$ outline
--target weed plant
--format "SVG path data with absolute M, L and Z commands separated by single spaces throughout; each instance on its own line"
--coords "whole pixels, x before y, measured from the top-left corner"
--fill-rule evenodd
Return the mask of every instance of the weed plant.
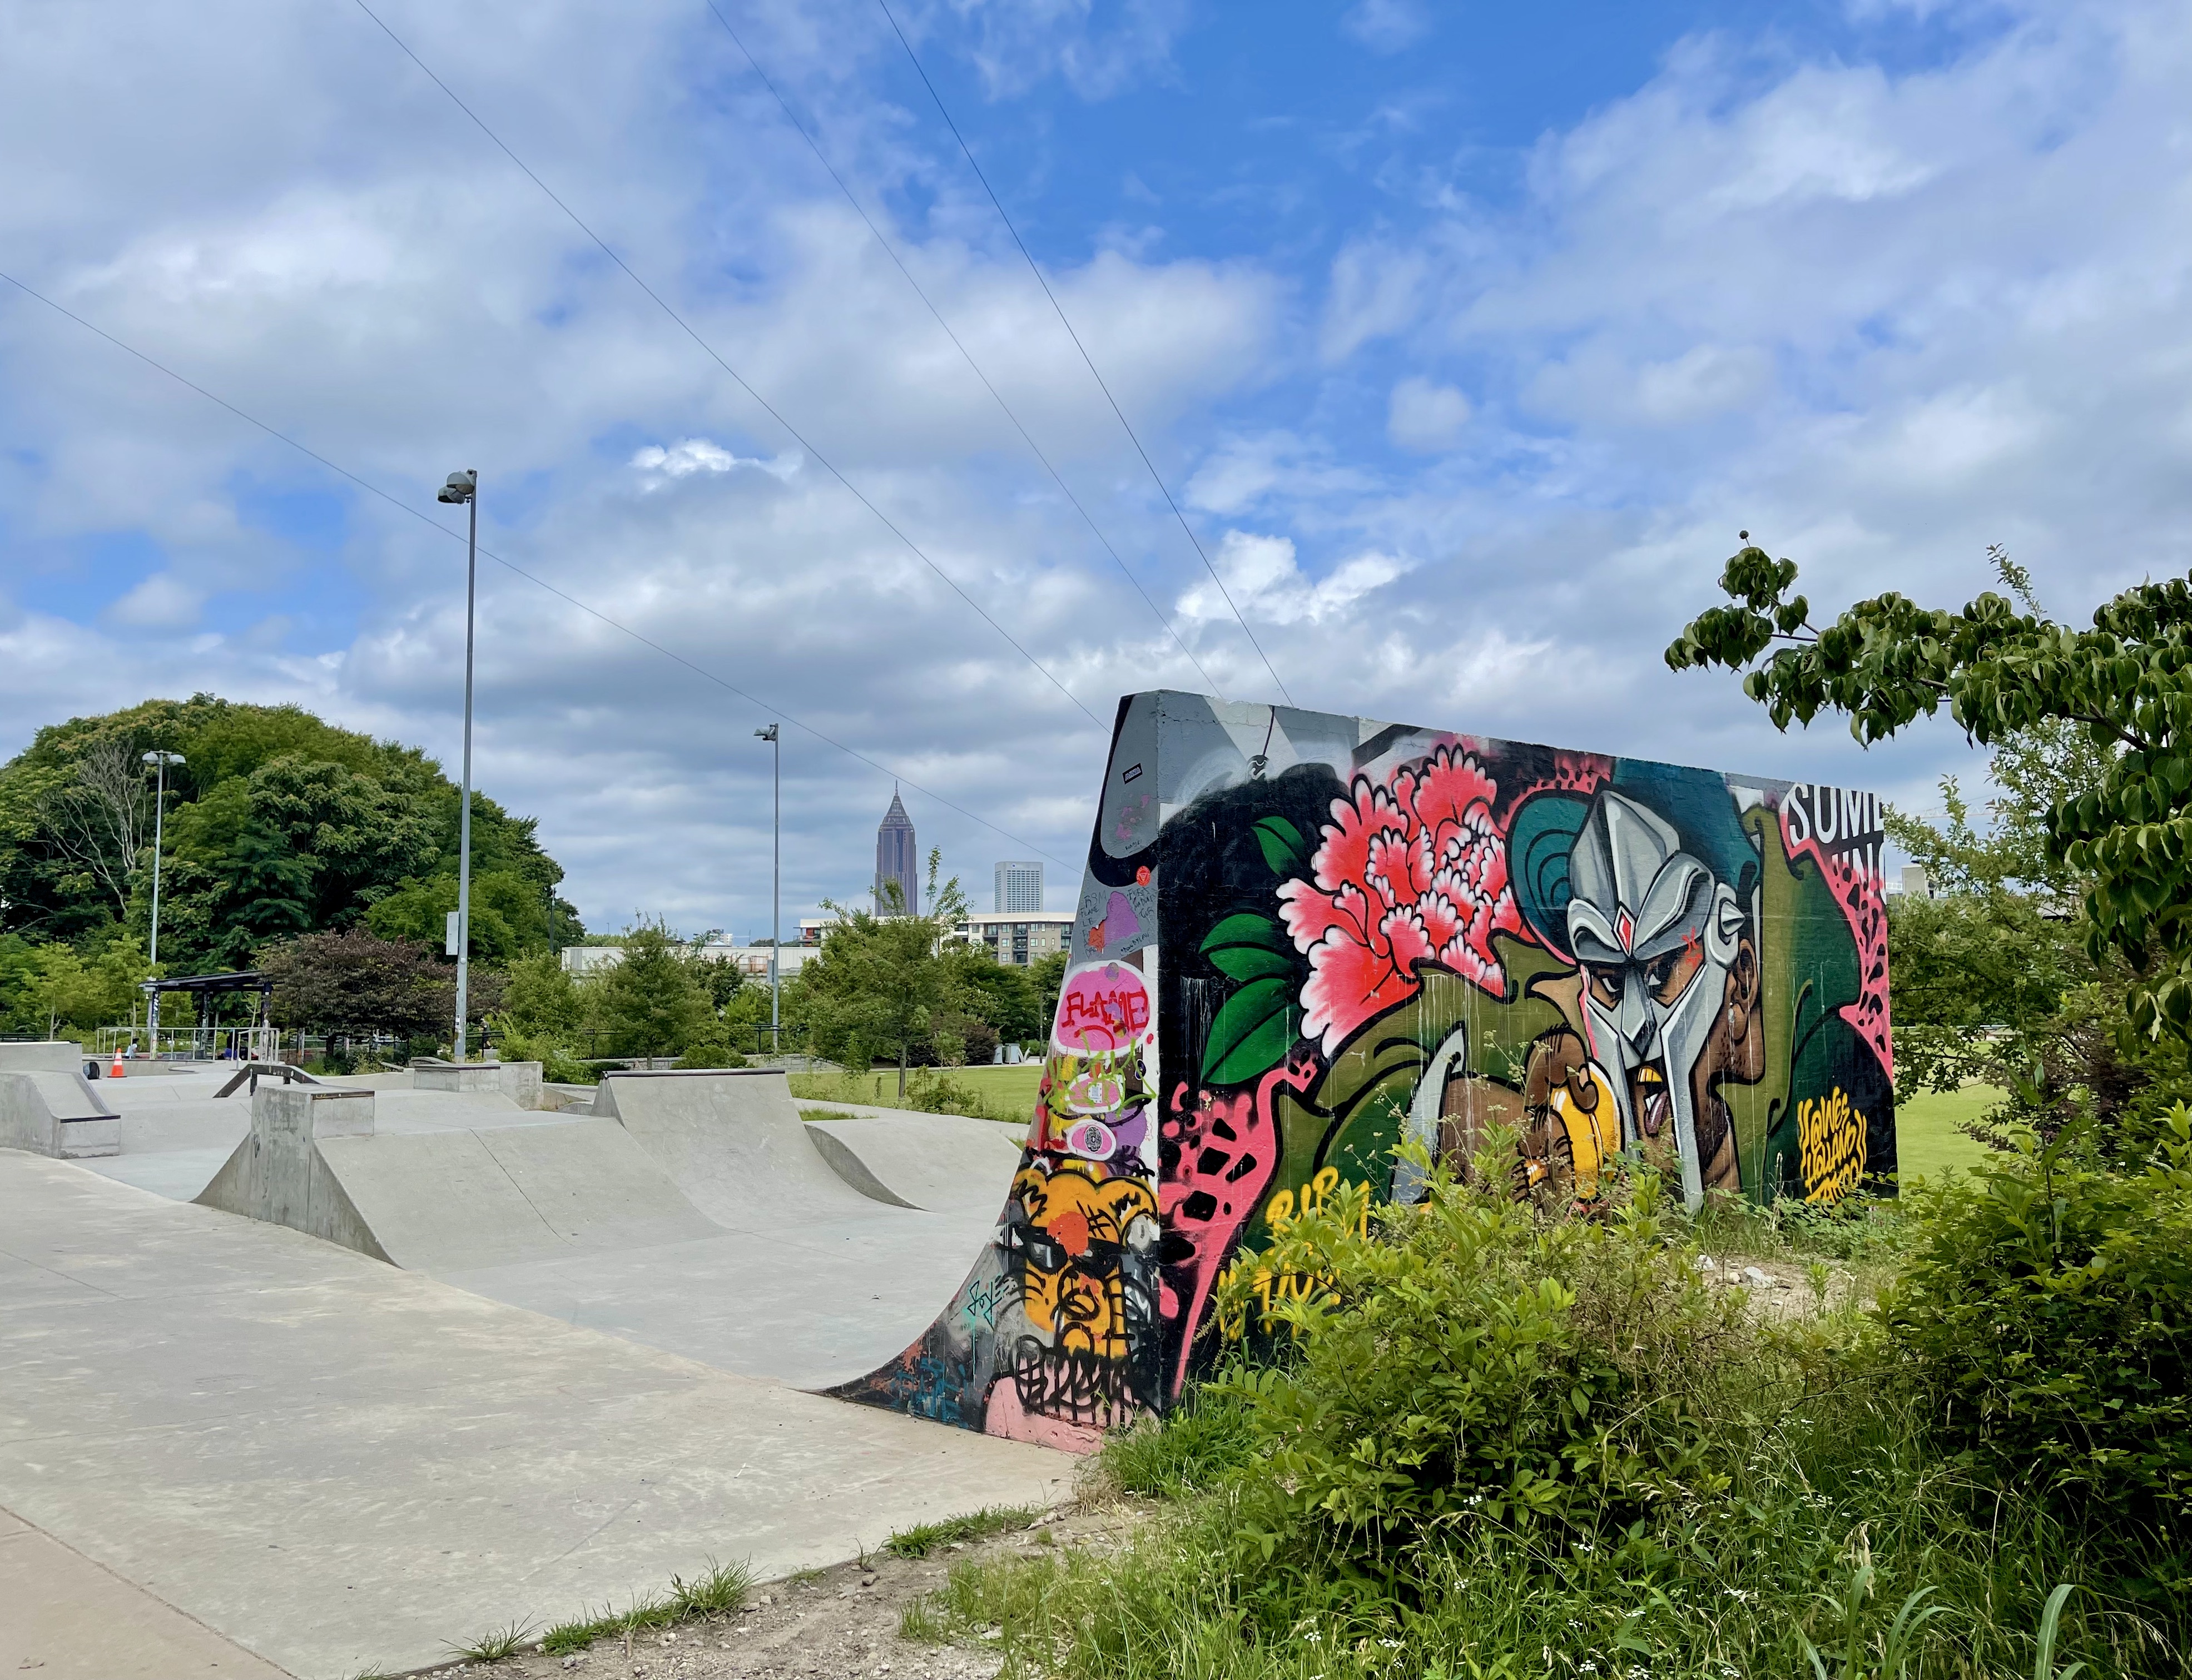
M 751 1566 L 722 1564 L 711 1558 L 705 1571 L 690 1581 L 674 1575 L 668 1592 L 635 1597 L 623 1611 L 605 1604 L 599 1615 L 552 1626 L 542 1638 L 542 1649 L 551 1655 L 583 1653 L 599 1639 L 731 1615 L 742 1606 L 754 1583 Z
M 534 1632 L 533 1623 L 514 1621 L 491 1629 L 465 1643 L 450 1645 L 450 1652 L 465 1662 L 483 1663 L 499 1662 L 518 1653 Z
M 1389 1210 L 1339 1194 L 1290 1224 L 1219 1290 L 1220 1321 L 1242 1340 L 1190 1405 L 1114 1439 L 1102 1462 L 1113 1485 L 1164 1500 L 1157 1518 L 1121 1552 L 958 1565 L 942 1591 L 905 1612 L 909 1637 L 996 1640 L 1006 1673 L 1087 1680 L 1321 1680 L 1375 1676 L 1401 1680 L 1699 1680 L 2191 1677 L 2183 1577 L 2186 1535 L 2174 1518 L 2183 1273 L 2131 1251 L 2140 1221 L 2190 1256 L 2166 1206 L 2192 1204 L 2172 1157 L 2139 1176 L 2044 1160 L 2037 1147 L 2001 1167 L 2007 1183 L 1961 1180 L 1898 1212 L 1669 1211 L 1649 1172 L 1624 1178 L 1598 1218 L 1552 1217 L 1512 1200 L 1496 1153 L 1475 1183 L 1434 1170 L 1421 1204 Z M 1788 1323 L 1750 1310 L 1744 1291 L 1703 1284 L 1694 1266 L 1701 1238 L 1714 1247 L 1864 1264 L 1899 1239 L 1909 1252 L 1881 1308 L 1818 1290 L 1817 1312 Z M 2121 1506 L 2092 1496 L 2118 1454 L 2137 1457 Z M 1984 1424 L 1967 1379 L 1990 1364 L 2003 1381 Z M 2051 1367 L 2043 1337 L 2068 1322 L 2081 1327 Z M 2109 1370 L 2109 1355 L 2135 1356 L 2138 1373 Z M 1986 1348 L 2029 1354 L 2012 1371 Z
M 1026 1528 L 1042 1514 L 1039 1507 L 988 1507 L 976 1512 L 917 1525 L 892 1535 L 882 1548 L 893 1555 L 906 1559 L 919 1559 L 954 1543 L 964 1543 L 1000 1533 Z

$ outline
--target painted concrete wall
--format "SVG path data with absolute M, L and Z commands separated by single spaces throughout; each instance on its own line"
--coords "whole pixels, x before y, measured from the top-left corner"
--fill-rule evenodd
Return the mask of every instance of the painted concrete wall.
M 1121 702 L 1039 1105 L 996 1235 L 943 1316 L 898 1359 L 837 1393 L 986 1432 L 1076 1447 L 1168 1404 L 1207 1350 L 1211 1292 L 1228 1267 L 1253 1265 L 1272 1228 L 1350 1181 L 1405 1201 L 1423 1187 L 1395 1148 L 1411 1138 L 1450 1159 L 1465 1158 L 1493 1125 L 1517 1130 L 1533 1193 L 1555 1204 L 1595 1199 L 1607 1158 L 1624 1150 L 1654 1164 L 1693 1206 L 1710 1192 L 1830 1200 L 1892 1174 L 1895 1160 L 1880 801 L 1871 794 L 1167 692 Z

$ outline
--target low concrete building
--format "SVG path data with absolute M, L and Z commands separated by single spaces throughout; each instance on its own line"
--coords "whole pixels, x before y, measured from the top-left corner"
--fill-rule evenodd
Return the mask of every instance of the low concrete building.
M 708 960 L 730 960 L 747 977 L 767 982 L 772 948 L 765 945 L 739 945 L 722 943 L 701 947 L 700 955 Z M 579 977 L 622 961 L 623 952 L 621 946 L 568 946 L 560 953 L 562 965 L 566 971 Z M 788 943 L 779 948 L 780 975 L 788 981 L 804 963 L 817 954 L 816 947 Z
M 954 934 L 959 940 L 986 946 L 1002 965 L 1027 966 L 1046 956 L 1068 949 L 1075 917 L 1071 911 L 973 912 L 955 925 Z

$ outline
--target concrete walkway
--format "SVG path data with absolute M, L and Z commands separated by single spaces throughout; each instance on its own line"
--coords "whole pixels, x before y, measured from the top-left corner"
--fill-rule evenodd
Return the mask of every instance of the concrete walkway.
M 0 1509 L 0 1675 L 35 1672 L 37 1680 L 197 1680 L 197 1677 L 217 1677 L 219 1680 L 282 1680 L 283 1671 L 8 1512 Z
M 420 1666 L 446 1657 L 448 1644 L 513 1619 L 548 1622 L 651 1590 L 715 1558 L 750 1561 L 763 1578 L 845 1558 L 912 1523 L 988 1505 L 1049 1502 L 1068 1490 L 1073 1461 L 1047 1450 L 836 1403 L 554 1321 L 284 1229 L 163 1199 L 65 1163 L 0 1150 L 0 1505 L 91 1563 L 303 1680 Z M 112 1620 L 84 1586 L 83 1637 Z

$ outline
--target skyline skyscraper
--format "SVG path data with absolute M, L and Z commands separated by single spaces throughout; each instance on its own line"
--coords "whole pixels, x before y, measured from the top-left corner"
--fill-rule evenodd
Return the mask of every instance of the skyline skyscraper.
M 914 827 L 895 786 L 891 804 L 878 829 L 876 871 L 872 891 L 878 914 L 890 908 L 885 895 L 885 882 L 893 880 L 899 882 L 902 897 L 900 908 L 916 915 L 921 909 L 917 842 Z
M 1001 914 L 1038 912 L 1044 908 L 1042 866 L 1039 862 L 1003 861 L 995 865 L 995 910 Z

